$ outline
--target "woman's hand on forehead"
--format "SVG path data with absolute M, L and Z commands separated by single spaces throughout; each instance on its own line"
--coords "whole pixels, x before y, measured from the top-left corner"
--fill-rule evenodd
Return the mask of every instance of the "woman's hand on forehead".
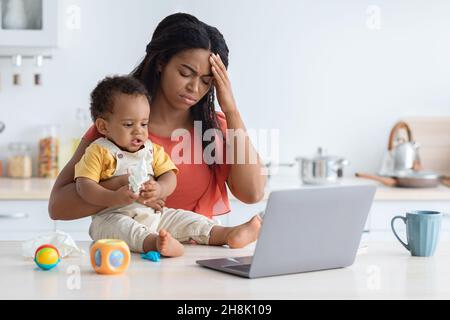
M 233 94 L 232 92 L 231 83 L 228 76 L 226 68 L 221 59 L 219 55 L 212 53 L 210 56 L 211 69 L 214 77 L 214 83 L 216 87 L 217 94 L 217 98 L 222 111 L 225 113 L 234 111 L 237 109 Z

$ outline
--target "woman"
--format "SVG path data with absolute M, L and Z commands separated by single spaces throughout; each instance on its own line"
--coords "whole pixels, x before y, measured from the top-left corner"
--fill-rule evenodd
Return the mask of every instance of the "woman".
M 138 201 L 158 210 L 165 206 L 190 210 L 209 217 L 230 212 L 226 184 L 236 198 L 246 203 L 255 203 L 262 199 L 266 181 L 265 176 L 261 174 L 261 162 L 246 133 L 244 125 L 236 106 L 227 73 L 228 59 L 228 49 L 222 34 L 216 29 L 187 14 L 178 13 L 168 16 L 159 23 L 147 48 L 147 53 L 141 64 L 131 74 L 145 84 L 152 98 L 149 128 L 149 135 L 152 141 L 162 146 L 170 156 L 180 142 L 171 140 L 172 132 L 178 129 L 185 129 L 192 141 L 197 140 L 192 145 L 191 161 L 180 163 L 175 162 L 179 170 L 177 189 L 168 199 L 149 200 L 149 194 L 145 185 Z M 88 145 L 100 136 L 93 125 L 86 133 L 72 158 L 61 172 L 55 183 L 50 197 L 49 206 L 50 217 L 55 220 L 72 220 L 92 215 L 103 209 L 84 202 L 77 194 L 74 181 L 74 166 L 80 159 Z M 211 142 L 205 141 L 193 130 L 195 121 L 202 121 L 202 135 L 209 129 L 225 130 L 226 129 L 241 129 L 231 139 L 235 142 L 215 137 L 216 150 L 227 150 L 226 145 L 234 146 L 232 164 L 217 163 L 207 164 L 202 157 L 203 153 Z M 127 184 L 127 176 L 120 176 L 101 183 L 104 187 L 115 190 Z M 216 113 L 214 106 L 215 90 L 222 113 Z M 237 161 L 241 158 L 244 151 L 244 161 Z M 245 141 L 245 149 L 239 141 Z M 200 153 L 200 161 L 195 161 Z

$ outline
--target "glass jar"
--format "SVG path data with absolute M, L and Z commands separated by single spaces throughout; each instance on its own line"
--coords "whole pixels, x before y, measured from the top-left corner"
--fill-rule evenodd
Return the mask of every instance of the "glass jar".
M 13 178 L 30 178 L 32 175 L 32 160 L 30 152 L 30 148 L 28 144 L 24 143 L 11 143 L 8 147 L 9 152 L 9 156 L 7 160 L 7 176 Z
M 41 138 L 39 141 L 38 162 L 38 176 L 44 178 L 56 178 L 59 172 L 58 160 L 59 156 L 59 145 L 58 128 L 54 125 L 43 127 Z

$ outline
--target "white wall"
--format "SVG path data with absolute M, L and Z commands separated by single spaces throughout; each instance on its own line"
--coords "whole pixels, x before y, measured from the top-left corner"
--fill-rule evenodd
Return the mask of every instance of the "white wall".
M 54 59 L 43 67 L 43 87 L 32 86 L 32 67 L 23 70 L 23 87 L 11 86 L 12 67 L 9 61 L 0 61 L 0 121 L 6 122 L 8 128 L 0 137 L 0 158 L 4 158 L 7 142 L 21 140 L 36 144 L 39 125 L 50 123 L 61 123 L 63 142 L 74 135 L 78 135 L 75 115 L 77 107 L 88 108 L 89 94 L 99 79 L 108 74 L 130 72 L 143 56 L 145 48 L 157 23 L 168 14 L 180 11 L 191 13 L 220 29 L 226 38 L 230 49 L 230 74 L 237 102 L 248 128 L 281 129 L 281 161 L 292 161 L 296 155 L 311 155 L 319 145 L 327 148 L 330 153 L 347 157 L 352 163 L 349 173 L 357 170 L 376 171 L 382 158 L 390 128 L 399 118 L 415 115 L 450 115 L 450 1 L 419 1 L 402 0 L 288 1 L 242 1 L 192 0 L 188 1 L 128 0 L 62 0 L 60 4 L 60 46 L 54 53 Z M 81 8 L 81 30 L 71 30 L 66 25 L 67 7 L 74 4 Z M 381 14 L 380 30 L 368 28 L 367 23 L 371 16 L 366 11 L 371 4 L 377 6 Z

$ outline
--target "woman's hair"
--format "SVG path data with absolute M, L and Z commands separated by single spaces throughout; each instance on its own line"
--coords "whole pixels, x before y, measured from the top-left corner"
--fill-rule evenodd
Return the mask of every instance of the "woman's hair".
M 124 94 L 136 96 L 143 96 L 147 98 L 150 103 L 150 99 L 147 90 L 143 84 L 137 79 L 127 76 L 113 76 L 111 77 L 107 77 L 100 81 L 92 92 L 91 95 L 91 103 L 90 110 L 92 119 L 94 123 L 97 118 L 105 117 L 107 113 L 113 113 L 114 101 L 118 94 Z
M 146 49 L 147 54 L 143 60 L 131 74 L 134 77 L 142 81 L 146 86 L 152 99 L 155 95 L 160 81 L 160 75 L 158 71 L 158 65 L 168 63 L 172 57 L 178 53 L 188 49 L 205 49 L 218 54 L 226 67 L 228 67 L 228 57 L 229 51 L 223 36 L 216 28 L 208 25 L 200 21 L 195 17 L 191 15 L 183 13 L 178 13 L 168 16 L 160 22 L 154 32 L 151 40 Z M 209 129 L 220 129 L 217 118 L 214 105 L 214 88 L 212 85 L 210 89 L 207 93 L 199 102 L 190 109 L 190 111 L 195 121 L 202 121 L 202 134 Z M 203 141 L 203 148 L 207 148 L 208 142 Z

